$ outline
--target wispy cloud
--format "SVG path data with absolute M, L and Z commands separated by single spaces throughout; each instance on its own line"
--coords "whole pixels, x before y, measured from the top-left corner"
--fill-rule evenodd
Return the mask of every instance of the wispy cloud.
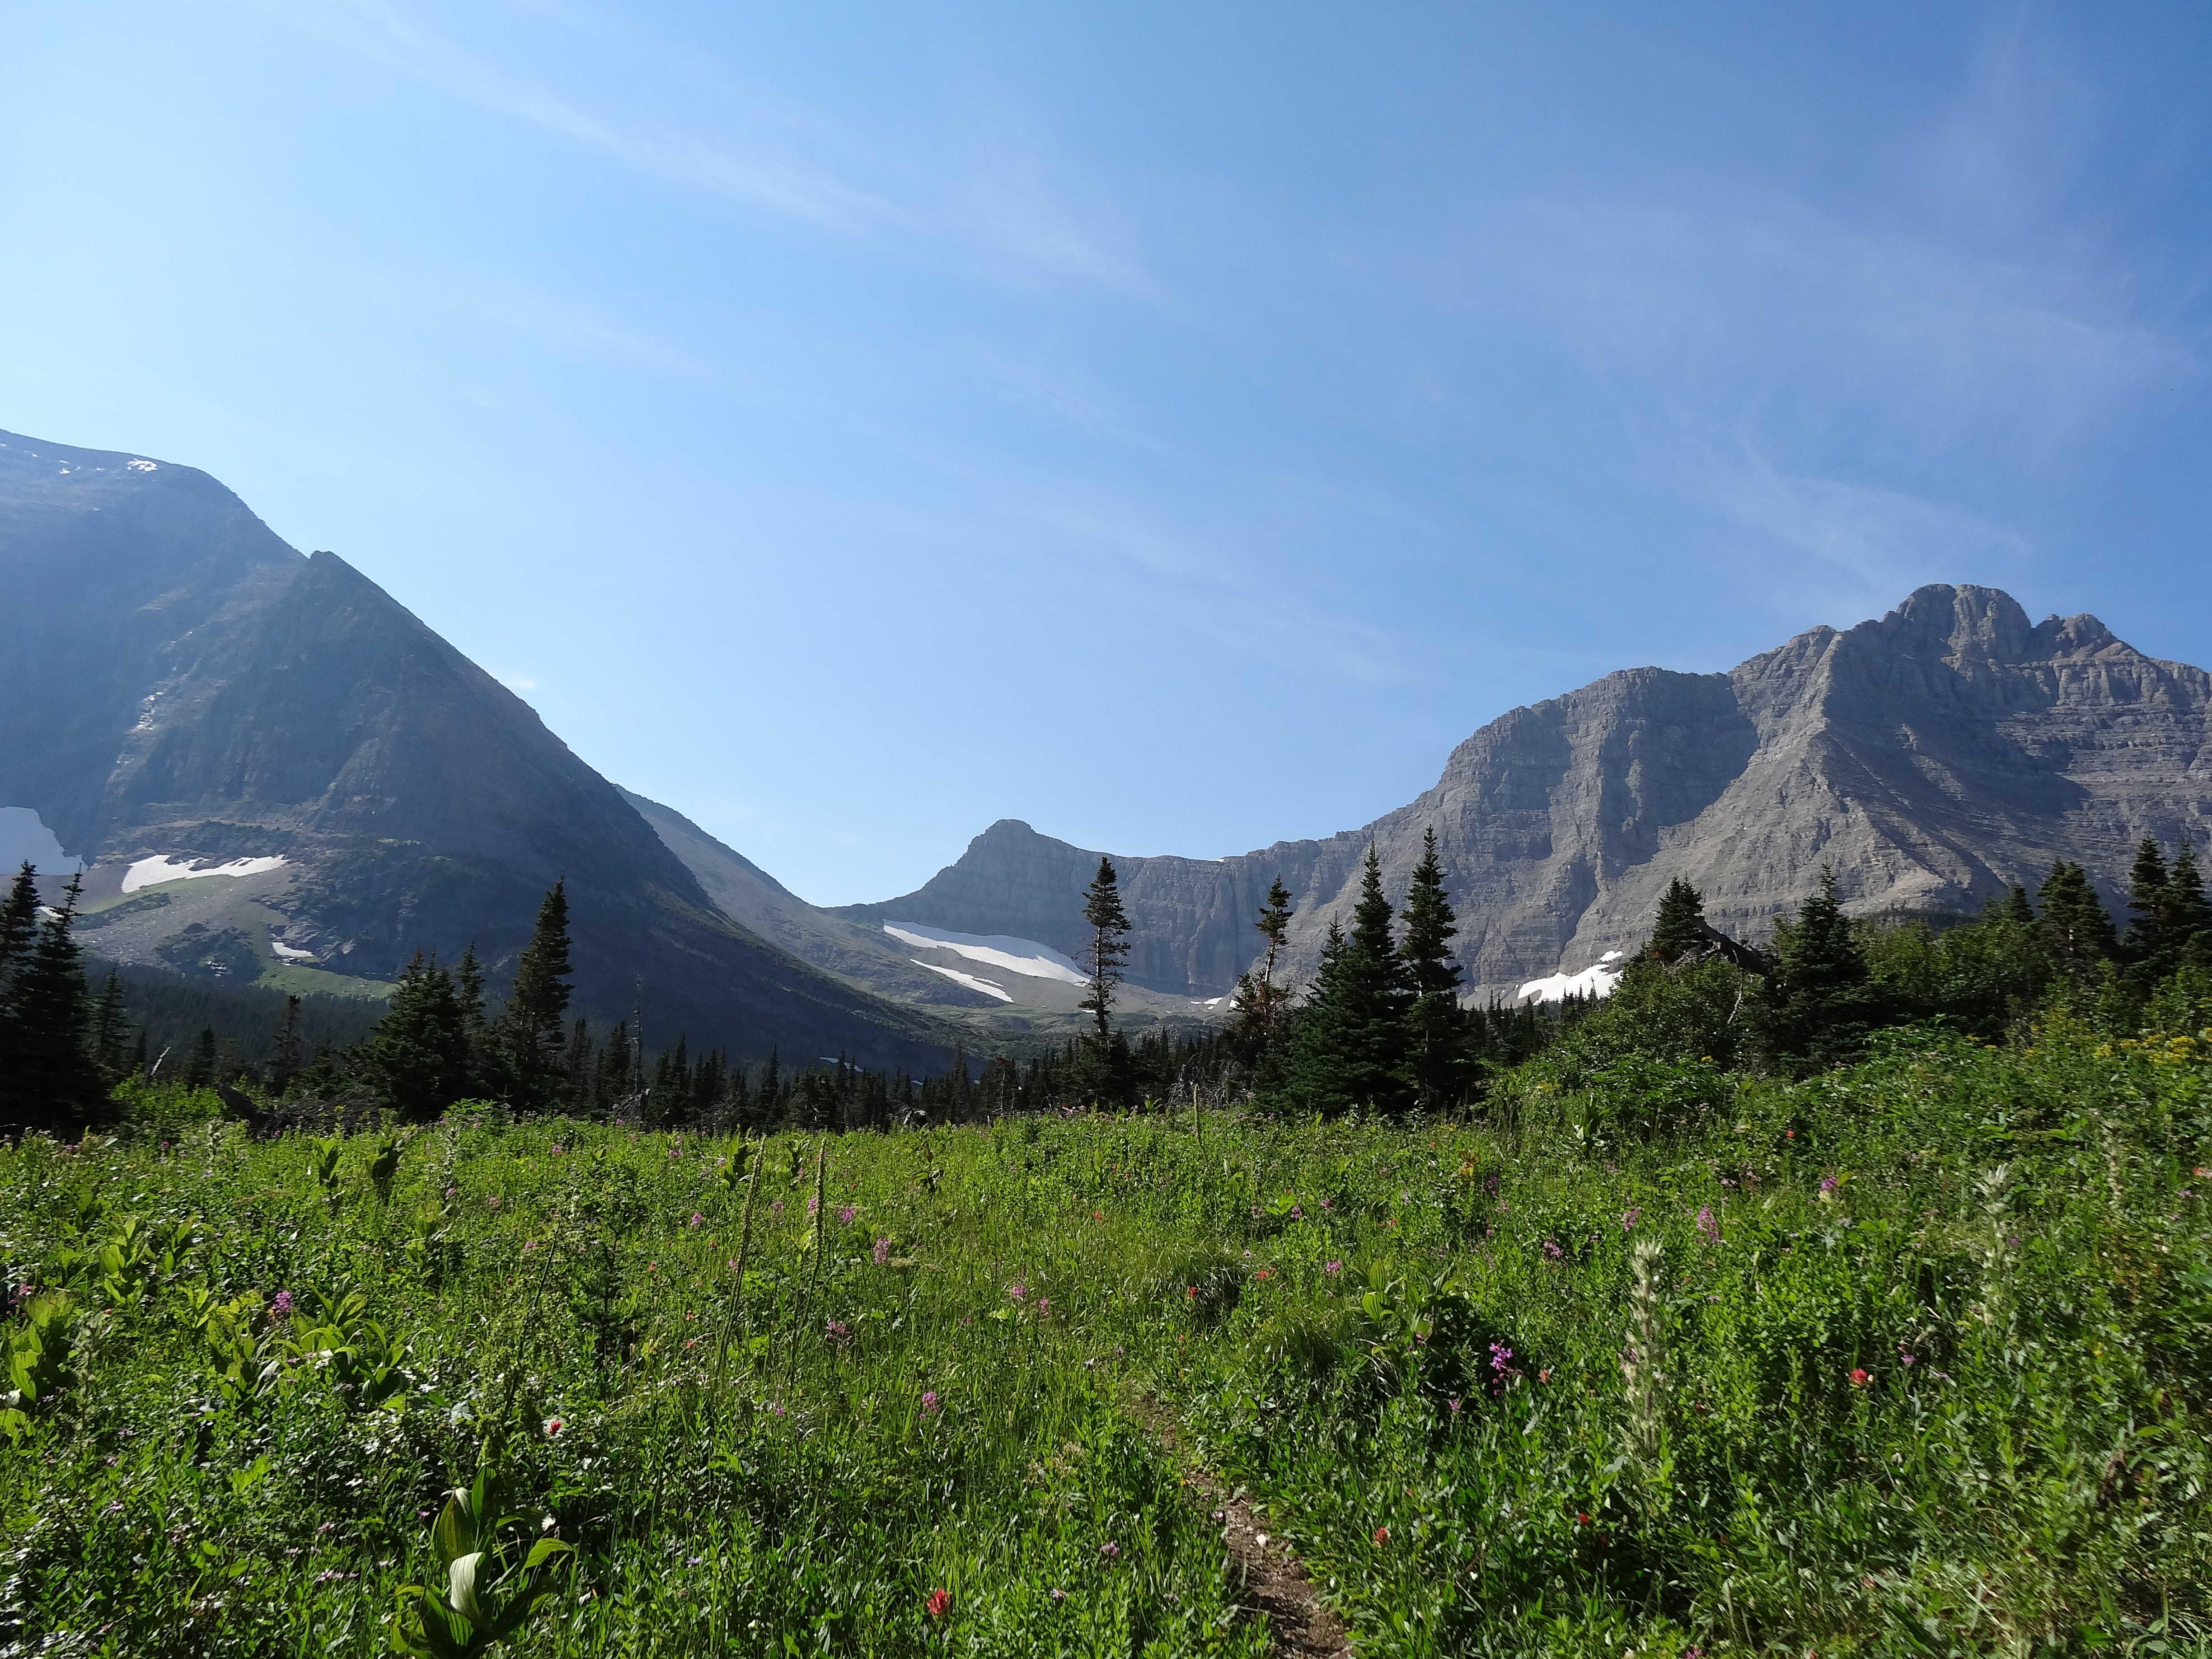
M 802 227 L 854 237 L 884 237 L 983 275 L 1073 283 L 1156 301 L 1161 296 L 1123 234 L 1107 234 L 1054 183 L 1048 149 L 1034 134 L 1008 133 L 941 169 L 952 181 L 942 188 L 908 161 L 833 128 L 818 116 L 746 96 L 706 64 L 692 64 L 693 76 L 717 82 L 717 118 L 691 123 L 608 106 L 611 100 L 550 84 L 477 52 L 392 0 L 241 0 L 330 43 L 477 108 L 538 128 L 661 181 Z

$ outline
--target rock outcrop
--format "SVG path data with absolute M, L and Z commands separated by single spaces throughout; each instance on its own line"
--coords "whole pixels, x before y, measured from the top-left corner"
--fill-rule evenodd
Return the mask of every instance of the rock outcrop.
M 1310 974 L 1328 922 L 1348 920 L 1360 860 L 1372 841 L 1394 895 L 1402 894 L 1426 829 L 1437 831 L 1461 924 L 1460 957 L 1474 986 L 1509 994 L 1522 981 L 1640 944 L 1665 884 L 1679 874 L 1705 891 L 1709 915 L 1733 933 L 1757 939 L 1811 892 L 1826 863 L 1852 911 L 1972 909 L 2013 881 L 2033 884 L 2059 856 L 2081 861 L 2113 897 L 2137 837 L 2203 839 L 2212 826 L 2212 676 L 2142 655 L 2088 616 L 2031 623 L 2014 599 L 1988 587 L 1934 586 L 1917 590 L 1894 612 L 1844 631 L 1820 627 L 1724 674 L 1631 669 L 1492 721 L 1454 750 L 1437 786 L 1407 806 L 1328 840 L 1289 842 L 1223 860 L 1115 857 L 1133 922 L 1132 979 L 1161 991 L 1219 995 L 1256 954 L 1252 921 L 1267 884 L 1279 874 L 1299 906 L 1291 937 L 1293 972 Z M 1100 857 L 1005 820 L 915 894 L 842 912 L 857 919 L 896 915 L 949 929 L 1021 933 L 1067 951 L 1079 946 L 1079 896 Z

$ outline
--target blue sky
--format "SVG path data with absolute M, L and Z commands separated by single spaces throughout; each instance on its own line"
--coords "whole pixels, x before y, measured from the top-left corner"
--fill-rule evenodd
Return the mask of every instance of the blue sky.
M 2207 276 L 2212 276 L 2212 11 L 2199 3 L 2060 6 L 619 6 L 592 0 L 284 0 L 236 4 L 11 6 L 0 24 L 0 427 L 204 466 L 301 548 L 334 548 L 511 685 L 602 772 L 679 807 L 819 902 L 883 897 L 914 886 L 1002 815 L 1089 846 L 1211 855 L 1358 825 L 1431 784 L 1450 746 L 1492 716 L 1629 665 L 1717 670 L 1815 623 L 1852 623 L 1937 579 L 2005 586 L 2035 615 L 2089 610 L 2153 653 L 2212 665 Z

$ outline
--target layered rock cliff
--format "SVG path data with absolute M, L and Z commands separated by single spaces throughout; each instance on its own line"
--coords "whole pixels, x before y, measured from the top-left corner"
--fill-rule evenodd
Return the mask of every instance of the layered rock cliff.
M 1473 985 L 1494 991 L 1640 943 L 1660 892 L 1678 874 L 1698 884 L 1721 926 L 1756 939 L 1810 893 L 1826 863 L 1852 910 L 1972 908 L 2014 880 L 2033 885 L 2057 857 L 2077 860 L 2116 895 L 2136 839 L 2148 833 L 2167 842 L 2212 831 L 2212 680 L 2203 670 L 2144 657 L 2088 616 L 2032 623 L 2014 599 L 1988 587 L 1936 586 L 1917 590 L 1894 612 L 1844 631 L 1820 627 L 1724 674 L 1631 669 L 1490 722 L 1453 751 L 1436 787 L 1407 806 L 1327 840 L 1288 842 L 1223 860 L 1115 857 L 1133 923 L 1132 978 L 1153 988 L 1204 997 L 1225 992 L 1256 952 L 1251 922 L 1267 884 L 1279 874 L 1295 896 L 1292 971 L 1310 974 L 1328 921 L 1347 921 L 1360 860 L 1372 841 L 1394 896 L 1402 895 L 1426 829 L 1436 830 L 1461 923 L 1460 957 Z M 1080 949 L 1080 895 L 1100 857 L 1005 820 L 978 836 L 961 859 L 913 894 L 842 913 L 971 931 L 1018 933 L 1067 951 Z

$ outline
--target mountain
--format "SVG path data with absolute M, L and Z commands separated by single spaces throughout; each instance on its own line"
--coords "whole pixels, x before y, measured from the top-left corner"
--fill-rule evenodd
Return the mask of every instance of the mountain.
M 541 896 L 557 877 L 568 883 L 579 1009 L 602 1018 L 629 1012 L 641 977 L 647 1038 L 805 1059 L 845 1050 L 867 1064 L 941 1066 L 955 1033 L 924 1012 L 890 1005 L 795 957 L 727 915 L 618 790 L 569 751 L 527 706 L 333 553 L 301 556 L 208 475 L 172 464 L 0 433 L 0 584 L 14 628 L 0 666 L 0 821 L 15 845 L 54 844 L 88 862 L 86 943 L 114 959 L 283 987 L 374 996 L 418 948 L 453 961 L 473 941 L 500 984 L 527 938 Z
M 1972 909 L 2014 881 L 2034 886 L 2056 857 L 2080 860 L 2112 900 L 2139 836 L 2202 841 L 2212 825 L 2212 676 L 2142 655 L 2087 615 L 2033 623 L 2012 597 L 1988 587 L 1929 586 L 1884 617 L 1844 630 L 1819 627 L 1723 674 L 1633 668 L 1491 721 L 1454 750 L 1437 786 L 1413 803 L 1353 830 L 1218 860 L 1115 856 L 1133 928 L 1131 978 L 1156 991 L 1200 998 L 1224 993 L 1256 953 L 1252 921 L 1269 881 L 1280 875 L 1299 906 L 1291 939 L 1293 974 L 1310 974 L 1328 922 L 1348 920 L 1365 847 L 1376 845 L 1391 893 L 1402 896 L 1425 830 L 1436 829 L 1460 921 L 1459 957 L 1475 988 L 1507 994 L 1557 970 L 1577 975 L 1641 942 L 1661 891 L 1678 874 L 1705 891 L 1710 917 L 1736 934 L 1758 938 L 1812 892 L 1827 863 L 1851 911 Z M 914 894 L 839 911 L 856 921 L 898 918 L 947 929 L 1020 934 L 1065 951 L 1080 946 L 1079 896 L 1101 856 L 1002 820 Z
M 1032 937 L 1002 933 L 979 935 L 933 927 L 923 921 L 896 915 L 861 919 L 815 907 L 793 895 L 763 870 L 672 809 L 625 790 L 625 798 L 690 871 L 724 913 L 801 959 L 875 994 L 960 1024 L 981 1043 L 999 1043 L 1029 1035 L 1060 1037 L 1088 1020 L 1075 1007 L 1088 983 L 1074 959 L 1079 948 L 1061 950 Z M 1126 1024 L 1139 1026 L 1164 1019 L 1188 1022 L 1209 1018 L 1215 1010 L 1206 1000 L 1135 988 L 1123 998 L 1119 1009 Z

